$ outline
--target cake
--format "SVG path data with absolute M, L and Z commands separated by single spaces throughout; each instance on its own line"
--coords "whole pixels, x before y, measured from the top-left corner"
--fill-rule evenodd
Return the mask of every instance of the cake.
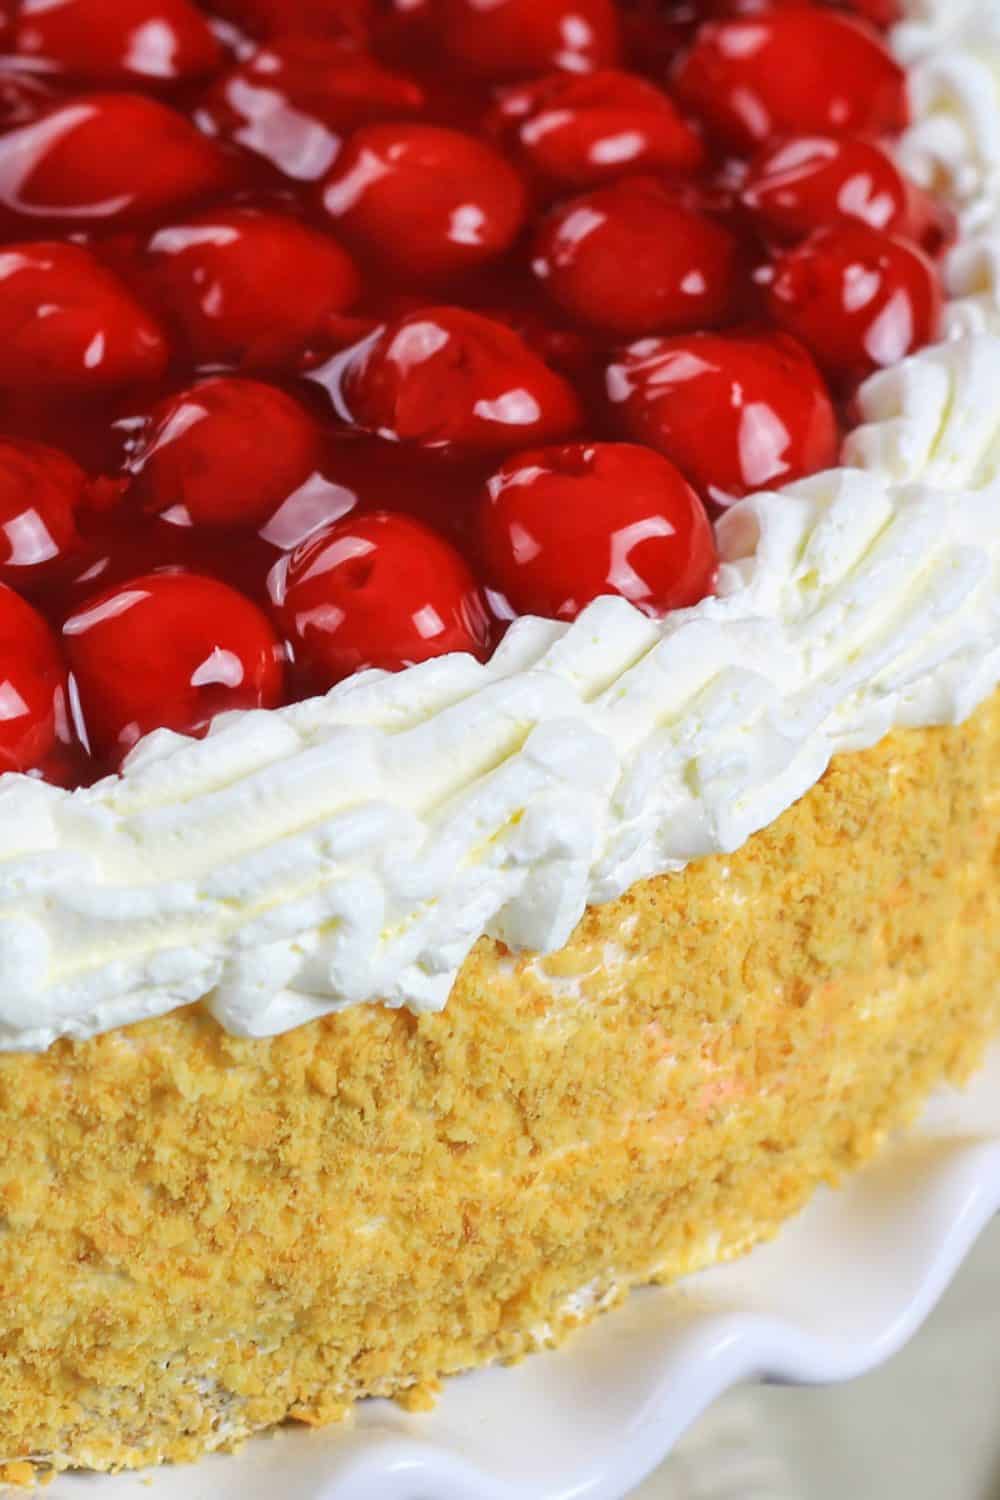
M 0 1226 L 0 1477 L 14 1485 L 64 1467 L 104 1471 L 193 1459 L 284 1421 L 331 1423 L 372 1394 L 427 1407 L 443 1376 L 554 1344 L 628 1292 L 745 1253 L 914 1116 L 935 1086 L 967 1078 L 1000 1028 L 1000 304 L 995 217 L 1000 209 L 1000 5 L 651 0 L 213 0 L 22 0 L 3 9 L 0 102 Z

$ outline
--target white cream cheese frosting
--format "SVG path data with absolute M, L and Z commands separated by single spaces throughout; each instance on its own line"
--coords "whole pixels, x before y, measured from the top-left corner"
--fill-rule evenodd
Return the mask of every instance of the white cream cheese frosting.
M 612 900 L 640 877 L 681 869 L 698 855 L 734 851 L 814 785 L 837 752 L 871 746 L 892 728 L 961 722 L 1000 684 L 1000 0 L 914 0 L 893 41 L 912 68 L 915 120 L 900 149 L 910 172 L 956 205 L 965 234 L 946 262 L 949 340 L 870 380 L 860 396 L 862 424 L 846 441 L 842 468 L 738 504 L 717 527 L 723 564 L 718 597 L 655 623 L 618 598 L 599 599 L 570 626 L 532 618 L 518 620 L 489 664 L 450 656 L 397 674 L 365 673 L 318 699 L 273 712 L 223 716 L 200 743 L 160 730 L 137 746 L 120 776 L 71 794 L 23 776 L 0 777 L 0 1050 L 41 1050 L 59 1036 L 86 1037 L 201 1000 L 229 1031 L 264 1036 L 375 998 L 420 1011 L 442 1008 L 469 949 L 484 932 L 518 948 L 552 951 L 565 943 L 588 903 Z

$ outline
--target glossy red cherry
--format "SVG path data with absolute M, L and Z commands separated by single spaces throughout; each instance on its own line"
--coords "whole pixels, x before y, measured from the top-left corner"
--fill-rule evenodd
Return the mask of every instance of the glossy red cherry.
M 438 279 L 497 258 L 512 245 L 526 218 L 525 186 L 510 164 L 489 146 L 461 132 L 426 125 L 405 123 L 373 125 L 359 129 L 351 138 L 322 187 L 322 207 L 352 245 L 373 256 L 396 275 L 410 279 Z
M 648 449 L 628 444 L 594 443 L 531 450 L 510 457 L 487 483 L 482 520 L 482 542 L 490 582 L 502 592 L 518 612 L 572 620 L 598 595 L 618 594 L 654 617 L 696 603 L 712 591 L 718 564 L 711 524 L 698 497 L 670 462 Z
M 66 670 L 56 639 L 46 621 L 12 589 L 0 583 L 0 774 L 40 769 L 55 746 L 64 722 Z
M 59 391 L 98 394 L 116 386 L 154 380 L 162 374 L 169 356 L 166 341 L 158 323 L 137 303 L 123 284 L 100 264 L 88 250 L 66 243 L 38 241 L 0 247 L 0 388 L 21 393 Z
M 212 0 L 211 10 L 235 23 L 251 35 L 268 39 L 280 35 L 292 33 L 315 36 L 349 37 L 360 41 L 365 38 L 371 26 L 374 14 L 374 0 Z
M 858 380 L 879 368 L 893 365 L 938 336 L 942 311 L 942 292 L 934 266 L 927 256 L 912 244 L 863 225 L 844 225 L 821 230 L 776 261 L 767 297 L 772 320 L 802 341 L 831 379 L 844 384 Z
M 62 628 L 63 645 L 72 672 L 81 738 L 95 756 L 118 761 L 146 734 L 161 726 L 191 736 L 203 733 L 214 717 L 229 710 L 277 707 L 283 696 L 283 653 L 267 617 L 236 589 L 192 572 L 146 574 L 95 596 L 67 619 Z
M 424 446 L 501 453 L 534 442 L 562 438 L 577 430 L 582 414 L 573 387 L 543 363 L 513 331 L 504 325 L 464 309 L 429 306 L 395 321 L 352 351 L 343 362 L 339 397 L 349 418 L 360 427 L 383 436 Z
M 193 360 L 258 368 L 291 362 L 313 339 L 322 341 L 331 319 L 353 303 L 360 290 L 360 278 L 348 254 L 328 235 L 320 234 L 288 216 L 245 209 L 226 208 L 202 213 L 157 230 L 147 245 L 147 258 L 157 299 L 170 323 L 179 330 Z
M 154 410 L 127 466 L 132 477 L 130 500 L 179 526 L 257 527 L 263 524 L 316 470 L 320 457 L 320 438 L 314 421 L 294 400 L 275 387 L 246 379 L 222 377 L 204 381 L 163 401 Z
M 444 47 L 463 69 L 491 78 L 530 76 L 557 68 L 578 74 L 617 63 L 620 52 L 619 26 L 613 0 L 492 0 L 488 5 L 479 0 L 438 0 L 436 14 Z
M 812 8 L 790 8 L 752 18 L 705 23 L 674 77 L 681 105 L 699 115 L 722 140 L 738 149 L 747 149 L 779 135 L 811 133 L 895 133 L 905 126 L 908 116 L 905 72 L 878 37 L 867 27 L 852 18 Z
M 656 170 L 694 172 L 703 162 L 704 152 L 700 138 L 665 94 L 644 78 L 617 70 L 609 69 L 580 76 L 559 72 L 505 91 L 488 124 L 511 144 L 531 171 L 549 184 L 571 188 L 597 186 L 632 172 Z
M 27 593 L 41 587 L 81 545 L 76 516 L 87 500 L 88 480 L 83 470 L 65 453 L 37 442 L 13 438 L 0 438 L 0 581 Z
M 43 70 L 91 82 L 137 81 L 151 83 L 191 79 L 211 71 L 220 61 L 222 51 L 203 14 L 188 0 L 21 0 L 13 30 L 12 50 Z
M 389 70 L 352 45 L 319 35 L 283 35 L 257 50 L 218 80 L 197 115 L 207 127 L 266 160 L 284 175 L 300 181 L 316 181 L 330 168 L 345 134 L 363 124 L 384 118 L 397 119 L 417 112 L 425 100 L 420 85 Z
M 476 582 L 460 554 L 430 528 L 400 513 L 383 512 L 348 518 L 325 530 L 276 564 L 270 580 L 274 612 L 314 690 L 323 690 L 362 668 L 375 667 L 393 671 L 447 653 L 464 652 L 485 657 L 489 636 L 487 617 Z
M 0 66 L 0 129 L 5 131 L 32 121 L 51 107 L 57 97 L 52 89 L 45 81 L 17 66 Z M 0 45 L 2 45 L 2 33 L 0 33 Z
M 766 234 L 788 242 L 803 238 L 816 229 L 845 221 L 865 223 L 872 228 L 919 238 L 937 217 L 925 194 L 908 181 L 887 150 L 871 140 L 803 135 L 763 148 L 750 165 L 740 199 Z
M 127 92 L 79 95 L 54 107 L 32 123 L 0 136 L 0 210 L 23 219 L 40 219 L 79 229 L 99 224 L 127 222 L 176 209 L 229 185 L 234 171 L 218 145 L 207 139 L 183 116 L 154 99 Z
M 737 279 L 738 246 L 734 237 L 725 227 L 685 204 L 652 180 L 631 179 L 576 197 L 557 208 L 544 223 L 536 241 L 532 268 L 556 302 L 583 322 L 612 333 L 626 336 L 717 325 L 729 315 Z
M 769 333 L 726 336 L 696 333 L 672 338 L 649 338 L 632 345 L 608 371 L 608 395 L 621 406 L 622 421 L 630 437 L 653 447 L 670 459 L 705 498 L 723 506 L 753 491 L 784 484 L 836 464 L 840 439 L 833 404 L 808 352 L 787 335 Z

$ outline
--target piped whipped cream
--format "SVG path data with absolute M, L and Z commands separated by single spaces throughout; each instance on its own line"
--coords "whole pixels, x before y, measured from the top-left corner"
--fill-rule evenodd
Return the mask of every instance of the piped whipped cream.
M 83 1038 L 201 1000 L 230 1032 L 262 1037 L 373 999 L 419 1011 L 441 1009 L 472 946 L 485 933 L 515 947 L 551 952 L 566 943 L 588 903 L 612 900 L 639 878 L 677 870 L 704 854 L 734 851 L 812 788 L 837 752 L 870 747 L 893 728 L 962 722 L 1000 681 L 1000 0 L 913 0 L 893 42 L 912 68 L 915 121 L 899 149 L 910 172 L 956 205 L 965 233 L 946 263 L 949 341 L 871 379 L 859 397 L 863 423 L 846 441 L 842 468 L 738 504 L 717 527 L 723 564 L 718 597 L 654 623 L 618 598 L 599 599 L 569 626 L 530 617 L 516 622 L 489 664 L 451 656 L 393 675 L 368 671 L 320 698 L 277 711 L 223 716 L 200 743 L 160 730 L 137 746 L 120 776 L 71 794 L 19 775 L 0 778 L 0 1049 L 41 1050 L 59 1036 Z

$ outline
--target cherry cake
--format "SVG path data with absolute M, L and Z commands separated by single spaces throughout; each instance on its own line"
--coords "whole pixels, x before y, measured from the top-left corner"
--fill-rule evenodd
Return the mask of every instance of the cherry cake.
M 868 386 L 943 335 L 942 261 L 958 231 L 950 209 L 900 167 L 893 144 L 910 124 L 909 78 L 890 47 L 891 0 L 125 0 L 5 0 L 0 16 L 0 767 L 0 795 L 28 780 L 66 800 L 117 795 L 157 730 L 200 742 L 221 714 L 285 708 L 458 653 L 486 666 L 537 616 L 555 641 L 609 595 L 658 637 L 723 605 L 746 497 L 769 491 L 789 514 L 837 466 Z M 672 1277 L 764 1238 L 823 1181 L 870 1153 L 942 1075 L 967 1070 L 998 1015 L 981 1008 L 999 957 L 966 923 L 973 901 L 1000 921 L 981 804 L 995 773 L 1000 716 L 994 701 L 964 727 L 904 729 L 848 756 L 741 848 L 643 879 L 583 917 L 569 942 L 545 957 L 486 936 L 473 947 L 443 1012 L 357 1004 L 270 1037 L 232 1034 L 200 1003 L 1 1060 L 0 1452 L 15 1483 L 39 1465 L 114 1468 L 196 1456 L 291 1416 L 313 1424 L 338 1418 L 358 1395 L 407 1393 L 420 1406 L 441 1374 L 533 1348 L 590 1315 L 570 1295 L 589 1285 L 595 1310 L 636 1282 Z M 871 1020 L 873 986 L 901 994 L 897 1011 Z M 943 935 L 938 969 L 922 947 L 930 926 Z M 0 928 L 8 898 L 0 824 Z M 963 877 L 941 879 L 941 848 Z

